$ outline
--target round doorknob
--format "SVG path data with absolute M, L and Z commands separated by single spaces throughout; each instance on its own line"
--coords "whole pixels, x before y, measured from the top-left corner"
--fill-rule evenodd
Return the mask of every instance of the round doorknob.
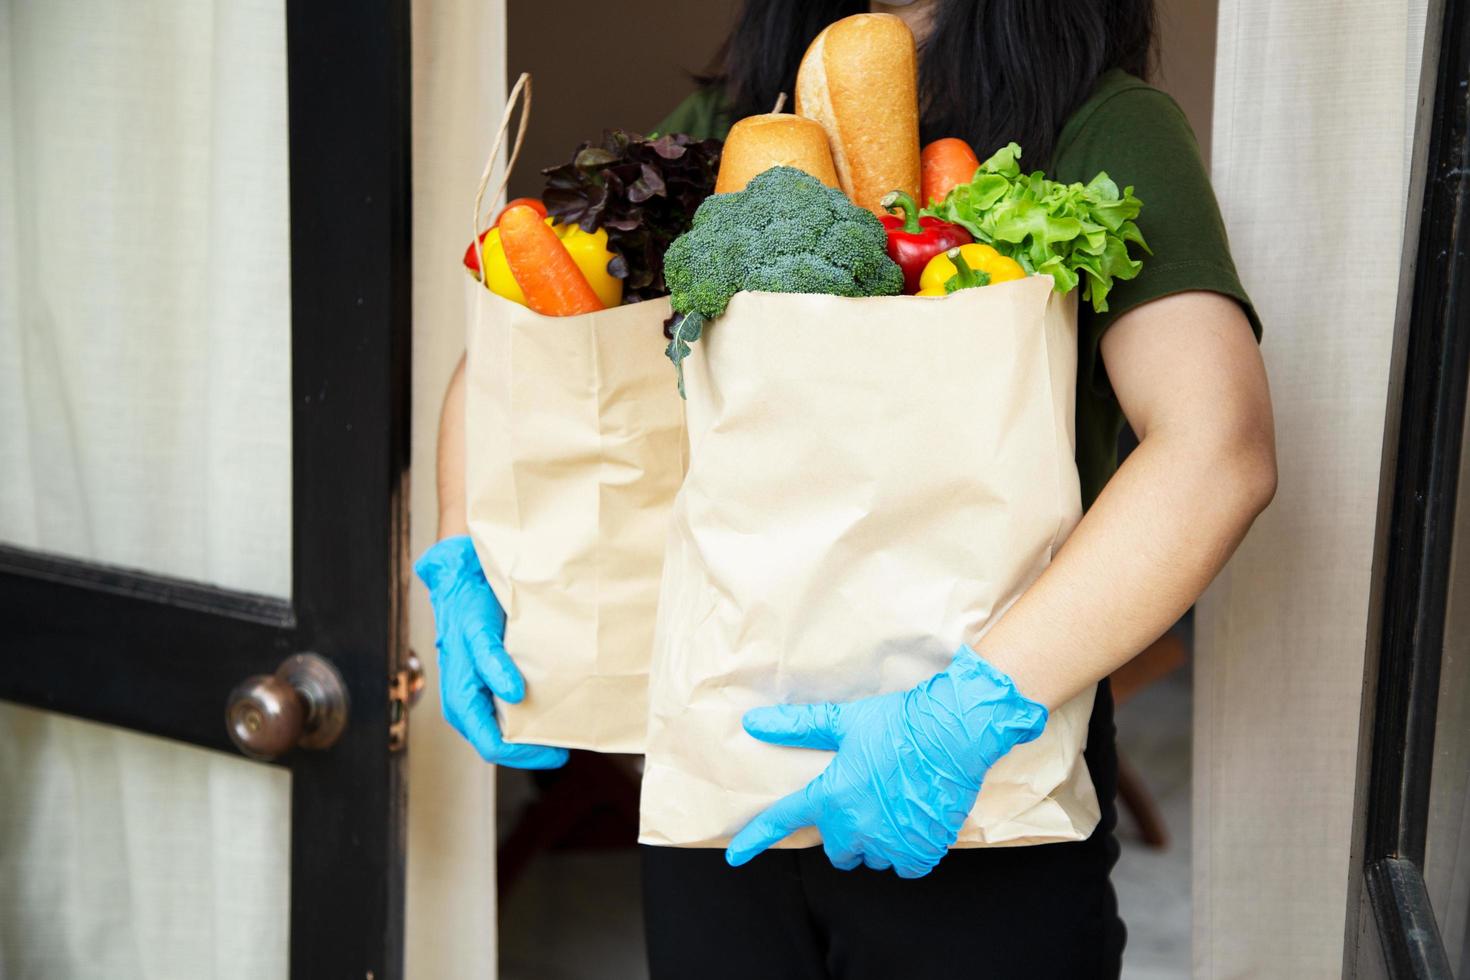
M 345 684 L 339 672 L 330 662 L 315 654 L 305 653 L 286 658 L 274 674 L 248 677 L 229 694 L 226 711 L 226 727 L 233 742 L 246 756 L 261 760 L 274 760 L 294 748 L 321 749 L 332 745 L 346 726 L 348 702 Z

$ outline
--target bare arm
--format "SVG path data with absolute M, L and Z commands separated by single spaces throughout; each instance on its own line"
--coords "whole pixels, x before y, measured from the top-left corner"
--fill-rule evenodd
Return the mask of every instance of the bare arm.
M 1022 692 L 1053 709 L 1125 663 L 1172 625 L 1214 579 L 1276 489 L 1274 434 L 1267 381 L 1260 354 L 1243 313 L 1233 301 L 1213 293 L 1195 292 L 1159 299 L 1122 316 L 1103 337 L 1101 351 L 1113 388 L 1140 442 L 1061 549 L 1047 570 L 976 646 L 976 652 L 1011 677 Z
M 464 388 L 465 360 L 463 355 L 449 382 L 441 412 L 437 448 L 437 481 L 439 512 L 438 539 L 468 534 L 465 494 L 465 445 Z

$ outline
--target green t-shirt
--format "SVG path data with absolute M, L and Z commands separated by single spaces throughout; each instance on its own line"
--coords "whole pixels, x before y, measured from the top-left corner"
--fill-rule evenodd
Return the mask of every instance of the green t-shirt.
M 1154 299 L 1191 290 L 1207 290 L 1228 296 L 1240 302 L 1258 338 L 1262 327 L 1234 268 L 1223 223 L 1195 137 L 1182 111 L 1171 97 L 1126 73 L 1113 70 L 1102 77 L 1094 94 L 1072 115 L 1061 131 L 1048 172 L 1055 180 L 1084 183 L 1104 170 L 1121 186 L 1132 186 L 1143 204 L 1138 224 L 1152 251 L 1136 280 L 1114 283 L 1107 314 L 1095 314 L 1088 303 L 1079 306 L 1079 352 L 1076 408 L 1077 458 L 1084 506 L 1089 507 L 1117 467 L 1117 440 L 1124 419 L 1109 385 L 1099 351 L 1100 337 L 1118 316 Z M 704 89 L 688 97 L 655 131 L 683 132 L 702 137 L 724 137 L 733 121 L 719 89 Z M 989 151 L 975 146 L 982 160 Z

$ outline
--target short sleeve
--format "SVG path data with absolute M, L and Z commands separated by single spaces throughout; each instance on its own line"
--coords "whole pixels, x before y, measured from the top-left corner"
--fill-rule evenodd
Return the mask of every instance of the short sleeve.
M 1119 316 L 1152 300 L 1187 291 L 1212 291 L 1235 299 L 1241 306 L 1259 340 L 1262 325 L 1239 279 L 1231 254 L 1224 224 L 1193 132 L 1179 106 L 1166 94 L 1137 80 L 1084 108 L 1065 128 L 1052 166 L 1056 180 L 1089 182 L 1103 170 L 1121 187 L 1131 186 L 1143 205 L 1137 223 L 1153 254 L 1143 256 L 1142 272 L 1133 280 L 1116 282 L 1108 296 L 1108 312 L 1098 314 L 1085 305 L 1079 317 L 1079 379 L 1087 379 L 1094 392 L 1111 393 L 1099 352 L 1101 336 Z

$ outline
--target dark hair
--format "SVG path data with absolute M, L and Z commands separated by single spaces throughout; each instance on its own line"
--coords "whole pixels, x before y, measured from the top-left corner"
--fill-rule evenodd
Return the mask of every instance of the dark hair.
M 938 0 L 931 30 L 919 53 L 921 128 L 924 141 L 951 135 L 966 139 L 981 158 L 1010 141 L 1019 142 L 1031 167 L 1046 166 L 1064 122 L 1093 91 L 1101 75 L 1114 67 L 1146 79 L 1151 74 L 1155 23 L 1154 0 Z M 780 92 L 793 93 L 799 60 L 812 39 L 832 21 L 870 9 L 864 0 L 747 0 L 719 56 L 718 69 L 699 81 L 724 87 L 735 118 L 769 111 Z

